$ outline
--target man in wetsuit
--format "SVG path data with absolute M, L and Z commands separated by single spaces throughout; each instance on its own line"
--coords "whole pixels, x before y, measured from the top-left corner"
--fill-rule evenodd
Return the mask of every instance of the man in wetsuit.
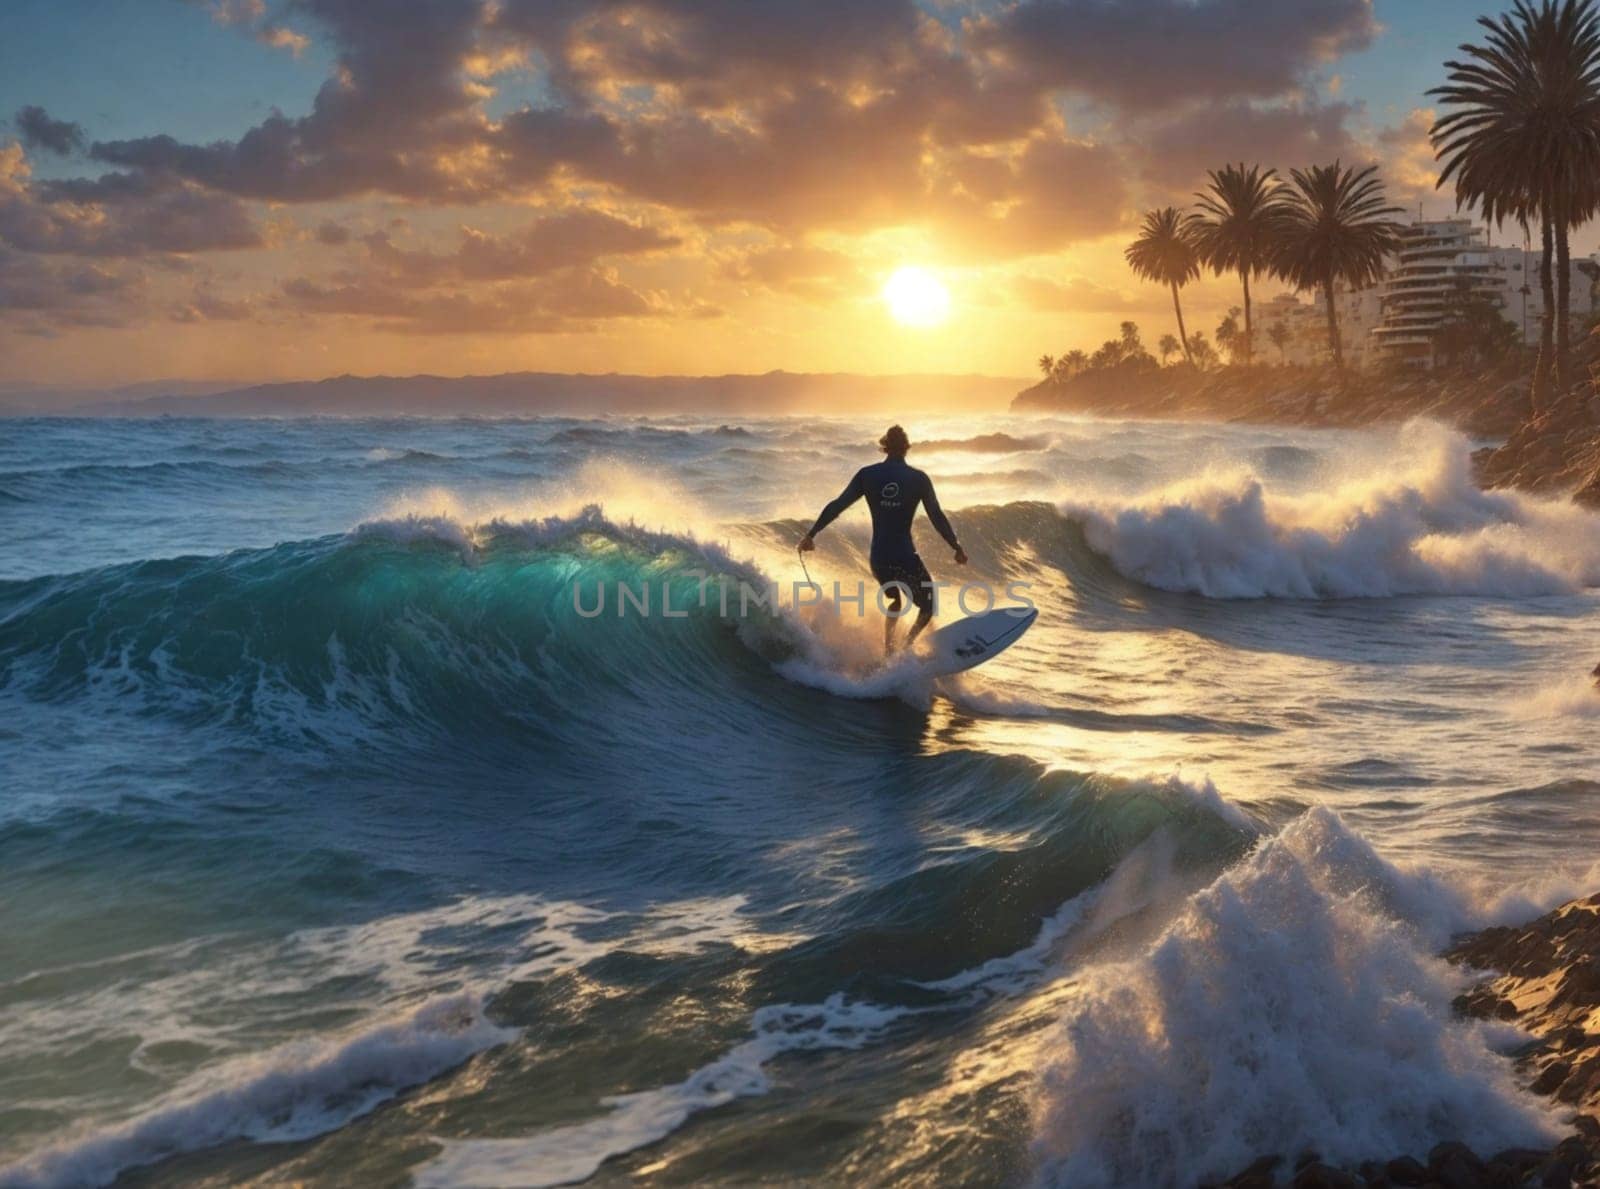
M 885 653 L 893 652 L 893 637 L 902 605 L 902 585 L 919 612 L 906 642 L 909 647 L 932 619 L 935 586 L 912 541 L 911 529 L 919 504 L 926 509 L 931 524 L 953 550 L 956 563 L 963 566 L 969 561 L 941 508 L 928 475 L 905 462 L 910 443 L 904 428 L 894 424 L 878 442 L 886 460 L 860 469 L 840 495 L 825 507 L 798 547 L 802 553 L 815 549 L 814 537 L 857 500 L 867 498 L 873 526 L 870 559 L 872 574 L 880 584 L 891 613 L 885 628 Z

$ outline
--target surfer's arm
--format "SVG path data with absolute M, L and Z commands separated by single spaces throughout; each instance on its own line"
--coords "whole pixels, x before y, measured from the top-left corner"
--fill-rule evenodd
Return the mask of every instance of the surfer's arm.
M 923 504 L 929 519 L 938 533 L 954 551 L 961 552 L 961 547 L 952 525 L 942 510 L 930 479 L 927 484 Z
M 838 497 L 826 505 L 811 528 L 806 535 L 807 540 L 812 539 L 855 502 L 864 496 L 864 486 L 861 473 L 859 470 L 844 490 Z

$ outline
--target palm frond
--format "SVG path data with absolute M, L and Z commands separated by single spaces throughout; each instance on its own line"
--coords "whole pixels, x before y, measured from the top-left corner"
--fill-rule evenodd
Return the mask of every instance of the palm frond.
M 1200 270 L 1198 256 L 1184 229 L 1182 217 L 1176 209 L 1167 207 L 1149 212 L 1145 217 L 1138 238 L 1125 249 L 1125 258 L 1135 274 L 1146 280 L 1163 284 L 1181 286 L 1198 277 Z
M 1499 224 L 1509 217 L 1524 224 L 1536 217 L 1556 218 L 1564 224 L 1586 221 L 1600 209 L 1600 15 L 1593 0 L 1517 0 L 1510 12 L 1479 19 L 1484 42 L 1460 46 L 1461 57 L 1446 62 L 1448 82 L 1428 92 L 1444 110 L 1430 131 L 1440 170 L 1439 186 L 1453 185 L 1458 207 L 1479 210 L 1488 221 Z
M 1301 289 L 1328 287 L 1341 282 L 1355 289 L 1372 284 L 1382 273 L 1384 259 L 1399 247 L 1399 227 L 1392 217 L 1403 212 L 1388 203 L 1375 164 L 1361 169 L 1346 168 L 1337 160 L 1330 165 L 1293 170 L 1279 217 L 1277 248 L 1270 267 L 1273 273 Z
M 1216 273 L 1237 272 L 1255 275 L 1269 267 L 1276 222 L 1282 208 L 1282 189 L 1275 170 L 1239 164 L 1208 172 L 1209 186 L 1195 195 L 1197 209 L 1185 219 L 1185 229 L 1201 263 Z

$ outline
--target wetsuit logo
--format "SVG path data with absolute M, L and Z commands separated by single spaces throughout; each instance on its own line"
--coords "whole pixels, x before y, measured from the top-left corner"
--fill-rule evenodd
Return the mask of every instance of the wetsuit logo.
M 898 482 L 889 482 L 882 487 L 880 496 L 884 499 L 894 499 L 899 496 L 900 491 Z

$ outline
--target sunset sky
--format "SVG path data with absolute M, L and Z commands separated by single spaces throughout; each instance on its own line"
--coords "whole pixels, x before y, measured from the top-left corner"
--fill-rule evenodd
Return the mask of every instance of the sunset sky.
M 1038 353 L 1092 345 L 1132 317 L 1152 340 L 1172 328 L 1167 293 L 1132 279 L 1120 256 L 1143 208 L 1188 199 L 1207 167 L 1238 158 L 1284 168 L 1320 160 L 1381 161 L 1395 201 L 1447 214 L 1452 203 L 1433 194 L 1424 93 L 1487 3 L 1428 0 L 560 0 L 7 0 L 0 58 L 0 382 L 98 386 L 164 377 L 253 380 L 358 373 L 851 371 L 1029 373 Z M 898 320 L 881 296 L 887 278 L 906 265 L 927 270 L 948 292 L 948 318 Z M 1210 332 L 1236 288 L 1211 280 L 1191 290 L 1195 325 Z

